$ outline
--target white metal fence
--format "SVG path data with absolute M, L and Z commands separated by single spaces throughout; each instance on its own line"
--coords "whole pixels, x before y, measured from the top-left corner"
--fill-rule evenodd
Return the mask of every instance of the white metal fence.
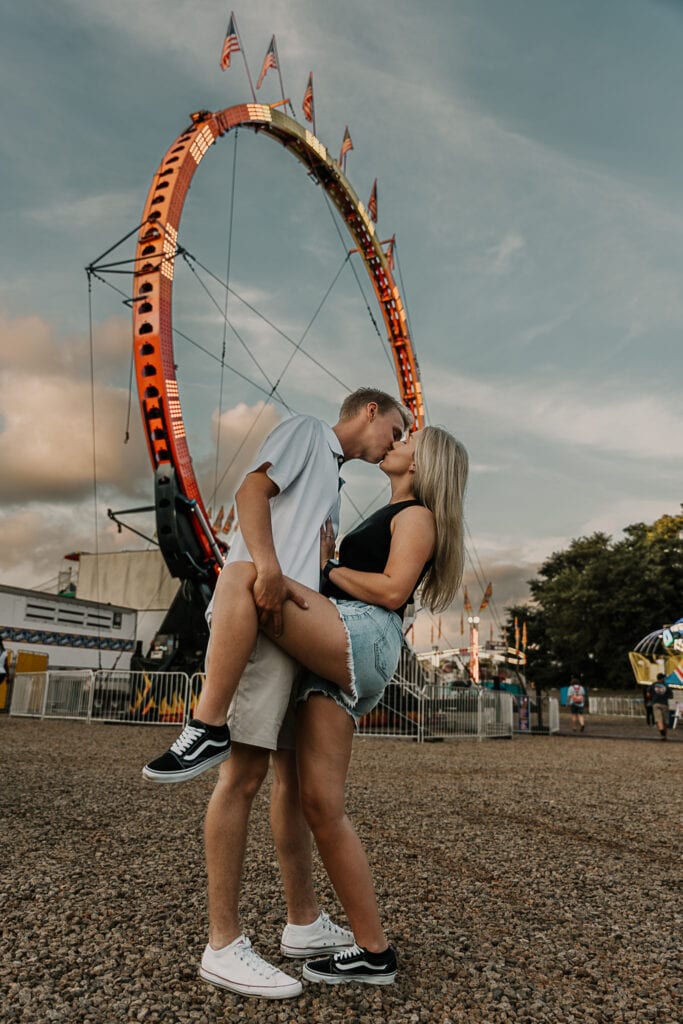
M 49 671 L 37 673 L 20 673 L 15 676 L 9 714 L 17 716 L 64 718 L 145 724 L 182 724 L 190 719 L 197 695 L 197 677 L 190 678 L 184 673 L 136 672 L 113 670 L 81 670 L 72 672 L 60 671 Z
M 62 718 L 109 722 L 181 725 L 190 720 L 204 678 L 200 673 L 190 677 L 183 673 L 133 672 L 113 670 L 82 670 L 73 672 L 57 671 L 16 674 L 10 705 L 10 715 L 46 718 Z M 511 695 L 478 688 L 455 690 L 424 684 L 417 662 L 406 660 L 388 687 L 378 707 L 360 721 L 358 735 L 408 738 L 423 742 L 433 739 L 511 737 L 514 727 Z
M 95 673 L 92 719 L 145 724 L 168 724 L 181 725 L 189 721 L 194 704 L 191 680 L 185 673 L 178 672 L 110 671 L 103 670 Z
M 403 681 L 395 677 L 377 707 L 360 721 L 358 731 L 360 736 L 382 736 L 396 738 L 409 738 L 422 742 L 451 738 L 463 739 L 468 738 L 479 739 L 501 737 L 510 738 L 513 734 L 512 695 L 475 687 L 442 692 L 437 688 L 427 687 L 419 691 L 406 686 Z
M 92 697 L 94 672 L 89 670 L 18 673 L 14 679 L 10 707 L 10 715 L 37 717 L 89 718 Z
M 381 736 L 397 738 L 409 738 L 422 742 L 450 738 L 476 738 L 511 737 L 513 733 L 512 699 L 510 695 L 477 687 L 461 688 L 433 683 L 412 651 L 404 647 L 398 669 L 377 707 L 360 721 L 358 731 L 360 736 Z
M 616 697 L 599 697 L 589 696 L 589 709 L 591 714 L 609 716 L 645 717 L 645 706 L 642 698 Z

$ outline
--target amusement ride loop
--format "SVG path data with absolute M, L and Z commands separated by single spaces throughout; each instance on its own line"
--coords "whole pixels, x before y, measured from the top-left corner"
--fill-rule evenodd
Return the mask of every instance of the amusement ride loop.
M 154 177 L 146 201 L 136 248 L 133 297 L 133 340 L 136 377 L 144 430 L 155 476 L 157 527 L 161 548 L 172 574 L 212 586 L 223 562 L 222 547 L 210 523 L 193 468 L 182 412 L 173 351 L 172 303 L 175 260 L 182 250 L 177 241 L 185 199 L 197 166 L 216 140 L 236 128 L 245 127 L 278 141 L 298 159 L 334 203 L 354 241 L 370 277 L 386 327 L 401 399 L 413 414 L 416 429 L 424 425 L 425 413 L 418 367 L 413 350 L 403 303 L 386 253 L 376 235 L 374 223 L 337 162 L 315 135 L 284 113 L 267 105 L 247 102 L 215 112 L 201 111 L 191 115 L 191 125 L 171 144 Z

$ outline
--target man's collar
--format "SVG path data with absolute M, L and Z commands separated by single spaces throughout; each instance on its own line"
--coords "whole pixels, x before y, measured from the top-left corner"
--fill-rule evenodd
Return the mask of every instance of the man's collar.
M 333 429 L 329 425 L 325 424 L 328 444 L 331 450 L 336 457 L 340 465 L 341 465 L 345 458 L 339 439 Z

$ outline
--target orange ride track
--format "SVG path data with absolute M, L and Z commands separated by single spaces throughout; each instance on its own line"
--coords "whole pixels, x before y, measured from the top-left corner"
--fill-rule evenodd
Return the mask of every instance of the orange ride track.
M 154 472 L 166 466 L 174 469 L 180 490 L 196 510 L 194 532 L 208 564 L 218 573 L 222 561 L 217 541 L 210 526 L 198 486 L 187 442 L 174 363 L 172 327 L 172 294 L 178 231 L 185 198 L 196 168 L 214 142 L 234 128 L 248 127 L 281 143 L 315 177 L 335 205 L 351 235 L 370 277 L 388 333 L 401 399 L 412 412 L 416 429 L 424 425 L 425 415 L 418 367 L 411 343 L 404 307 L 388 260 L 376 235 L 374 223 L 335 159 L 311 132 L 287 115 L 266 105 L 249 103 L 236 105 L 214 113 L 203 111 L 192 115 L 192 124 L 172 143 L 155 174 L 146 200 L 136 250 L 133 311 L 133 338 L 136 376 L 143 423 Z

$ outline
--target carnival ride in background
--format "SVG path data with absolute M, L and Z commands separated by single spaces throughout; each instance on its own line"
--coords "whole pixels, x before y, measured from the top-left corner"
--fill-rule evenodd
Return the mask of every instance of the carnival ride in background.
M 185 198 L 197 166 L 215 142 L 234 128 L 245 127 L 279 143 L 295 156 L 327 193 L 342 217 L 369 274 L 388 333 L 401 398 L 414 415 L 416 428 L 424 424 L 424 411 L 419 374 L 402 301 L 387 256 L 376 235 L 374 223 L 337 162 L 318 139 L 289 116 L 266 105 L 247 102 L 213 113 L 204 110 L 192 115 L 189 127 L 173 142 L 157 170 L 146 201 L 137 246 L 133 308 L 133 338 L 137 384 L 146 439 L 154 473 L 157 528 L 162 553 L 173 576 L 194 581 L 205 594 L 211 591 L 223 560 L 220 541 L 214 532 L 199 488 L 189 450 L 175 369 L 172 318 L 174 264 L 179 252 L 178 233 Z
M 395 236 L 381 242 L 377 234 L 377 181 L 366 209 L 345 174 L 346 154 L 353 148 L 347 127 L 338 160 L 334 158 L 313 132 L 280 109 L 288 100 L 271 105 L 256 102 L 252 87 L 253 100 L 216 111 L 201 110 L 190 115 L 190 123 L 169 147 L 152 179 L 140 226 L 121 240 L 138 235 L 132 273 L 133 289 L 126 301 L 132 306 L 134 367 L 144 432 L 154 476 L 154 506 L 108 513 L 121 528 L 121 516 L 134 512 L 156 512 L 156 541 L 172 576 L 181 581 L 179 592 L 159 630 L 160 642 L 135 667 L 160 669 L 200 667 L 208 636 L 203 616 L 228 549 L 226 524 L 234 522 L 234 510 L 213 520 L 209 502 L 202 496 L 189 446 L 174 353 L 174 278 L 178 259 L 190 255 L 180 241 L 180 224 L 185 202 L 196 169 L 214 144 L 228 134 L 242 128 L 278 143 L 292 154 L 324 195 L 327 205 L 339 215 L 354 245 L 345 258 L 358 254 L 368 274 L 386 330 L 400 398 L 413 414 L 416 429 L 425 424 L 425 411 L 418 365 L 413 348 L 404 304 L 394 274 Z M 120 265 L 129 261 L 106 262 L 115 245 L 87 268 L 89 279 L 122 272 Z M 311 75 L 303 109 L 306 119 L 313 122 Z M 225 46 L 234 29 L 232 16 Z M 268 394 L 268 402 L 275 394 L 277 383 Z
M 642 685 L 649 685 L 659 672 L 664 672 L 668 684 L 675 688 L 683 689 L 683 617 L 672 624 L 664 626 L 648 634 L 637 643 L 633 651 L 629 652 L 629 659 L 637 682 Z

